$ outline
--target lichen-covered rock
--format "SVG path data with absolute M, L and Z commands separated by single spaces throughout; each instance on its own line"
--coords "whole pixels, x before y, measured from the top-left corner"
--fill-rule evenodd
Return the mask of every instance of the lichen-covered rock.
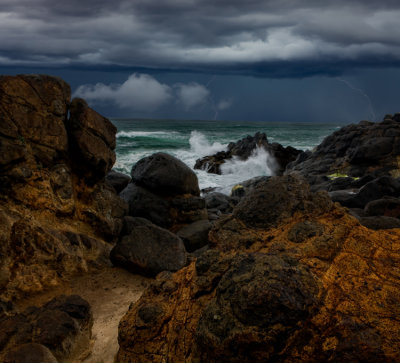
M 302 192 L 297 189 L 304 185 L 301 179 L 277 178 L 275 183 L 271 177 L 270 188 L 283 184 L 278 191 L 283 205 L 289 207 L 289 212 L 282 208 L 275 213 L 266 215 L 263 223 L 261 213 L 254 224 L 245 213 L 237 213 L 220 219 L 209 233 L 211 248 L 188 266 L 173 274 L 159 276 L 136 304 L 132 305 L 120 323 L 117 362 L 185 362 L 253 362 L 392 361 L 400 360 L 399 288 L 400 284 L 400 229 L 376 232 L 363 227 L 338 204 L 327 203 L 326 198 L 313 194 L 307 189 Z M 276 206 L 274 200 L 265 199 L 258 199 L 260 213 L 267 210 L 267 206 Z M 244 198 L 252 198 L 250 193 Z

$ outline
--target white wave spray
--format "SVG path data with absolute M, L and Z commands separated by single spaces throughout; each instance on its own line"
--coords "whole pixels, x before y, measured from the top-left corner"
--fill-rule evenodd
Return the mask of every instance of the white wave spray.
M 191 152 L 195 153 L 195 156 L 200 157 L 214 154 L 220 151 L 225 151 L 228 146 L 217 142 L 211 144 L 206 138 L 203 134 L 197 131 L 192 131 L 189 141 L 190 145 Z

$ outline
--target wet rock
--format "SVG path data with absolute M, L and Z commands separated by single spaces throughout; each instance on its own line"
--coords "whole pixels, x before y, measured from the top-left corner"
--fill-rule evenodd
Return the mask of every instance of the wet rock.
M 197 196 L 201 195 L 200 194 L 197 177 L 193 171 L 181 161 L 168 154 L 162 153 L 157 153 L 140 160 L 133 166 L 131 174 L 133 182 L 158 194 L 170 195 L 191 194 Z
M 84 100 L 77 98 L 72 101 L 70 107 L 70 117 L 67 124 L 67 127 L 70 138 L 71 151 L 73 152 L 74 169 L 79 173 L 86 177 L 89 182 L 94 183 L 104 178 L 111 169 L 115 161 L 115 154 L 114 150 L 116 145 L 115 137 L 117 129 L 111 122 L 90 108 Z
M 201 248 L 208 244 L 208 233 L 212 227 L 211 223 L 207 220 L 201 220 L 188 225 L 187 225 L 181 229 L 177 232 L 177 236 L 181 238 L 184 244 L 187 251 L 192 252 Z
M 144 225 L 133 228 L 131 233 L 123 238 L 112 250 L 110 254 L 110 258 L 113 264 L 124 268 L 134 273 L 138 273 L 146 275 L 153 276 L 165 270 L 171 271 L 175 271 L 185 266 L 187 259 L 186 251 L 182 240 L 174 234 L 164 229 L 154 225 Z
M 287 164 L 295 160 L 297 156 L 301 151 L 289 146 L 285 148 L 281 145 L 276 143 L 269 143 L 266 134 L 258 132 L 253 136 L 248 135 L 248 136 L 234 143 L 233 142 L 228 145 L 228 150 L 219 152 L 211 156 L 207 156 L 201 159 L 196 160 L 194 168 L 197 169 L 203 169 L 210 173 L 221 174 L 221 167 L 225 162 L 227 160 L 237 157 L 243 160 L 247 160 L 257 148 L 262 148 L 272 156 L 268 161 L 268 167 L 276 173 L 276 174 L 281 175 L 285 169 Z
M 117 194 L 118 194 L 127 187 L 127 186 L 131 180 L 131 179 L 128 175 L 112 170 L 110 170 L 106 177 L 106 182 L 110 184 L 115 190 Z
M 52 300 L 40 308 L 34 307 L 30 307 L 23 313 L 10 316 L 0 321 L 0 345 L 1 355 L 6 354 L 11 357 L 17 357 L 29 348 L 24 344 L 37 343 L 35 346 L 30 345 L 32 349 L 32 354 L 43 355 L 49 359 L 51 358 L 47 350 L 36 345 L 42 345 L 49 349 L 54 357 L 61 361 L 74 358 L 82 352 L 82 349 L 88 349 L 91 335 L 91 331 L 93 320 L 91 309 L 89 304 L 79 296 L 75 295 L 68 296 L 62 295 Z

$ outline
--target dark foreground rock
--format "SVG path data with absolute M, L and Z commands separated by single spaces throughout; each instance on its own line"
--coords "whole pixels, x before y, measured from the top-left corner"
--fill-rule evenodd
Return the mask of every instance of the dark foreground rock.
M 268 160 L 268 166 L 275 174 L 280 175 L 284 172 L 287 164 L 295 160 L 298 155 L 301 151 L 289 146 L 285 148 L 281 145 L 277 143 L 269 143 L 266 134 L 257 132 L 254 136 L 248 136 L 234 143 L 233 142 L 228 145 L 228 150 L 219 152 L 214 155 L 208 156 L 197 160 L 194 169 L 204 169 L 210 173 L 221 174 L 221 165 L 225 163 L 228 160 L 237 157 L 243 160 L 247 160 L 257 148 L 262 148 L 271 155 L 271 159 Z
M 0 356 L 4 362 L 25 362 L 17 359 L 31 357 L 31 362 L 44 362 L 67 361 L 79 361 L 79 357 L 87 351 L 90 345 L 91 331 L 93 320 L 91 309 L 89 304 L 77 295 L 66 296 L 62 295 L 52 300 L 40 308 L 30 307 L 23 313 L 7 316 L 0 318 Z
M 372 361 L 376 362 L 395 361 L 400 359 L 399 287 L 400 277 L 396 272 L 400 264 L 400 229 L 375 231 L 365 228 L 343 208 L 331 202 L 326 193 L 314 194 L 308 189 L 304 180 L 294 177 L 274 177 L 258 186 L 244 197 L 232 214 L 217 221 L 209 234 L 211 248 L 201 254 L 188 266 L 173 274 L 161 274 L 145 292 L 140 300 L 129 309 L 119 326 L 119 340 L 120 348 L 116 362 L 157 362 L 170 361 L 227 362 L 273 362 Z M 277 187 L 282 208 L 272 196 Z M 249 215 L 252 208 L 258 211 Z
M 187 261 L 187 256 L 184 244 L 181 239 L 169 231 L 154 225 L 146 223 L 140 226 L 132 227 L 129 235 L 124 236 L 121 241 L 116 244 L 110 254 L 110 258 L 113 264 L 124 268 L 132 272 L 146 275 L 153 276 L 165 270 L 170 271 L 176 271 L 185 266 Z

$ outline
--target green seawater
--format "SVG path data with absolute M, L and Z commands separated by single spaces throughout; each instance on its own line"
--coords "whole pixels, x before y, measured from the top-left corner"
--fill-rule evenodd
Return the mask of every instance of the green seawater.
M 117 153 L 117 161 L 114 169 L 129 174 L 132 167 L 137 161 L 144 157 L 160 151 L 174 155 L 186 163 L 189 167 L 193 168 L 196 159 L 223 150 L 229 142 L 235 142 L 248 135 L 253 135 L 257 132 L 265 132 L 269 142 L 276 142 L 286 146 L 291 146 L 301 150 L 312 149 L 322 142 L 324 138 L 344 125 L 340 124 L 314 123 L 257 122 L 172 120 L 118 119 L 111 119 L 118 129 L 116 155 Z M 266 159 L 270 156 L 264 155 L 261 151 L 245 162 L 233 161 L 231 165 L 227 165 L 224 175 L 218 175 L 209 174 L 204 171 L 196 171 L 201 188 L 210 187 L 216 187 L 221 188 L 223 192 L 229 192 L 231 186 L 242 181 L 258 175 L 268 175 L 272 172 L 266 167 Z

